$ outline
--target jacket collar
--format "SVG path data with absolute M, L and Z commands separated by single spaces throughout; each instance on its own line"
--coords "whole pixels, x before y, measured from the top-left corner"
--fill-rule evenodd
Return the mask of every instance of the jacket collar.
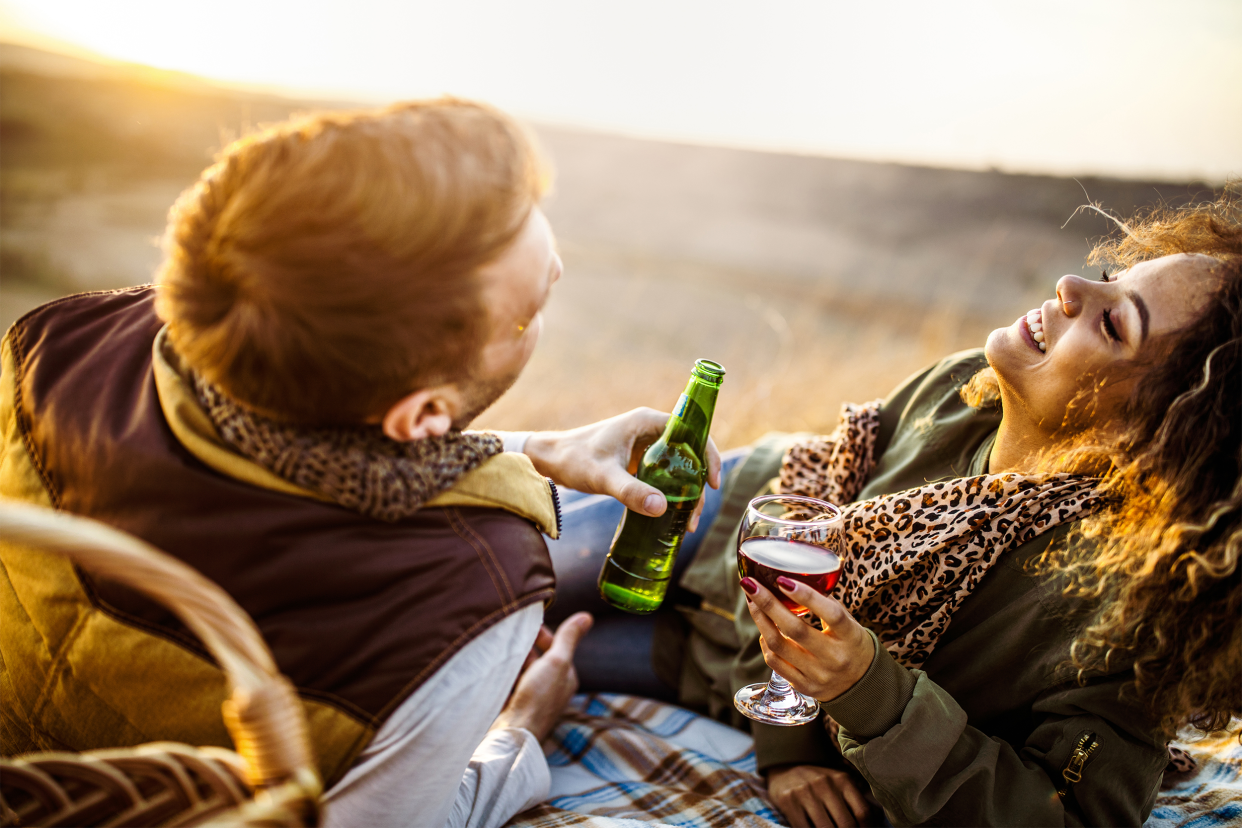
M 327 497 L 293 484 L 238 453 L 219 436 L 206 412 L 200 406 L 176 354 L 166 346 L 167 327 L 156 336 L 153 346 L 153 366 L 156 388 L 162 411 L 175 437 L 193 456 L 218 473 L 257 487 L 331 503 Z M 458 506 L 499 508 L 529 520 L 554 540 L 559 534 L 558 507 L 552 484 L 535 470 L 529 458 L 522 454 L 506 452 L 494 456 L 460 477 L 453 486 L 427 502 L 423 508 Z

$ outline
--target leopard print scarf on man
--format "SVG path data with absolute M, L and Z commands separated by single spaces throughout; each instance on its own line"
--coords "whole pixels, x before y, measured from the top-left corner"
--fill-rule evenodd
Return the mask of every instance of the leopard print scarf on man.
M 847 610 L 875 632 L 886 649 L 903 665 L 916 668 L 927 661 L 953 614 L 1003 552 L 1023 544 L 1061 524 L 1080 519 L 1101 505 L 1091 478 L 1063 474 L 1035 477 L 1012 473 L 956 478 L 851 504 L 874 468 L 874 445 L 879 426 L 879 401 L 862 405 L 846 404 L 836 432 L 793 445 L 783 458 L 780 476 L 781 493 L 809 496 L 843 505 L 845 534 L 839 595 Z
M 192 383 L 197 399 L 224 440 L 248 458 L 287 481 L 324 496 L 344 507 L 391 523 L 413 514 L 425 503 L 453 485 L 457 479 L 503 449 L 502 439 L 495 434 L 451 432 L 441 436 L 402 443 L 387 438 L 377 426 L 307 428 L 277 422 L 243 408 L 195 373 Z

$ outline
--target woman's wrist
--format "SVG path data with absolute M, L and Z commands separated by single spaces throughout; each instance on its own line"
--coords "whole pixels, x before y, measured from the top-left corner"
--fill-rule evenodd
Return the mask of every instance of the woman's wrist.
M 869 739 L 880 735 L 898 723 L 913 694 L 917 678 L 911 671 L 897 663 L 880 644 L 874 633 L 868 628 L 867 632 L 875 644 L 875 650 L 871 663 L 864 675 L 846 691 L 833 699 L 820 702 L 821 709 L 858 739 Z

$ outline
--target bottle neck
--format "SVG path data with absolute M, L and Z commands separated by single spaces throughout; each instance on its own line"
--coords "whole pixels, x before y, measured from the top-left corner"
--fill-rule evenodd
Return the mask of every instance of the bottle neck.
M 663 437 L 663 441 L 687 443 L 700 458 L 707 441 L 719 389 L 719 381 L 706 381 L 693 373 L 666 426 Z
M 697 377 L 692 376 L 686 388 L 685 395 L 697 404 L 702 411 L 706 419 L 704 440 L 707 436 L 707 430 L 710 426 L 713 417 L 720 385 L 716 383 L 706 382 Z

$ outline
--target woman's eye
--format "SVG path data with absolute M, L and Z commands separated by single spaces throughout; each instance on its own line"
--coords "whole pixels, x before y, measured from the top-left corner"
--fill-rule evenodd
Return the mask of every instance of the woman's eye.
M 1101 273 L 1100 281 L 1105 282 L 1109 282 L 1109 275 L 1106 270 L 1102 270 Z
M 1107 337 L 1119 343 L 1121 342 L 1121 338 L 1118 333 L 1111 319 L 1111 310 L 1106 309 L 1103 313 L 1102 322 Z

